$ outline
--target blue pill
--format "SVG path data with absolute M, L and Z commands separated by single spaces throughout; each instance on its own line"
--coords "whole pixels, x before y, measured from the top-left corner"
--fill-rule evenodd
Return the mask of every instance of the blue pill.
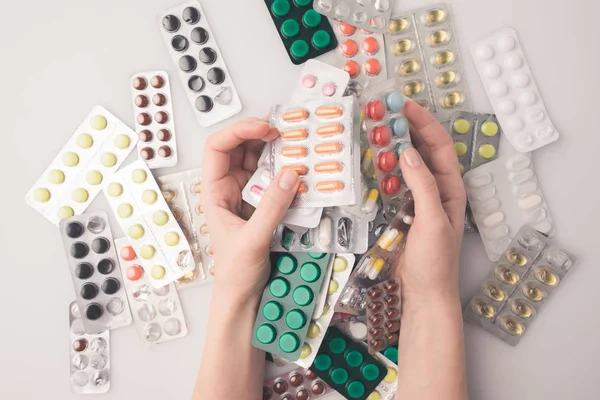
M 403 108 L 404 100 L 405 102 L 405 97 L 402 93 L 398 92 L 393 92 L 386 96 L 386 104 L 388 109 L 392 112 L 401 112 Z
M 406 119 L 401 117 L 393 119 L 391 125 L 394 136 L 399 137 L 404 137 L 408 131 L 408 124 Z
M 414 146 L 409 142 L 401 142 L 396 145 L 395 150 L 398 156 L 399 159 L 401 154 L 401 153 L 406 149 Z

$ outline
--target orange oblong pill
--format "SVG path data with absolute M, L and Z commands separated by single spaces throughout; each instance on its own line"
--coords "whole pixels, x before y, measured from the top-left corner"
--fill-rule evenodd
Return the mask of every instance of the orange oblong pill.
M 298 186 L 297 194 L 299 194 L 304 193 L 308 191 L 308 187 L 304 183 L 300 183 L 299 188 Z
M 308 132 L 304 129 L 290 129 L 292 130 L 288 130 L 281 132 L 280 137 L 285 140 L 302 140 L 308 137 Z
M 332 142 L 328 143 L 323 143 L 319 144 L 314 147 L 315 152 L 319 154 L 325 154 L 338 153 L 342 151 L 343 147 L 341 143 L 339 142 Z
M 343 125 L 339 123 L 334 123 L 336 124 L 332 124 L 321 126 L 317 128 L 316 133 L 321 136 L 330 136 L 342 133 L 344 129 Z
M 308 117 L 308 111 L 304 109 L 296 109 L 294 110 L 288 111 L 283 113 L 282 116 L 283 121 L 288 122 L 294 122 L 306 120 Z
M 340 181 L 321 181 L 316 184 L 316 187 L 317 191 L 322 192 L 328 192 L 339 191 L 343 189 L 344 188 L 344 184 Z
M 333 118 L 341 116 L 343 113 L 343 109 L 339 106 L 323 106 L 316 108 L 315 113 L 318 117 L 325 118 Z
M 314 169 L 316 172 L 321 173 L 328 173 L 339 172 L 343 170 L 343 167 L 341 163 L 337 161 L 330 161 L 332 162 L 327 162 L 315 164 Z
M 293 170 L 299 175 L 306 175 L 308 172 L 308 168 L 304 165 L 288 165 L 281 168 L 285 169 L 289 169 Z
M 296 146 L 292 147 L 285 147 L 281 149 L 281 155 L 287 157 L 303 157 L 307 155 L 307 151 L 306 147 L 300 146 Z

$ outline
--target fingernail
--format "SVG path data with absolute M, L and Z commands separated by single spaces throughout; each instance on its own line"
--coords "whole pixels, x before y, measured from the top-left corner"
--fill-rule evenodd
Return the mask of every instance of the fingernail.
M 279 187 L 284 190 L 288 190 L 288 191 L 294 188 L 299 178 L 298 174 L 294 171 L 290 169 L 284 169 L 280 176 L 279 181 Z
M 415 148 L 411 147 L 412 148 L 408 148 L 403 152 L 405 159 L 406 163 L 411 167 L 416 167 L 420 165 L 422 161 L 421 157 L 417 150 Z

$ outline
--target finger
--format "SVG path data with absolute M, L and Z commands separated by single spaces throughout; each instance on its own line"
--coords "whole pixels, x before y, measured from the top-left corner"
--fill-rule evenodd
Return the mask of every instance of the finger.
M 299 177 L 297 173 L 290 169 L 284 169 L 278 175 L 270 184 L 254 213 L 247 223 L 246 228 L 248 229 L 250 237 L 258 239 L 258 243 L 270 243 L 273 233 L 291 204 L 297 191 L 299 184 Z
M 265 145 L 265 140 L 266 142 L 271 134 L 272 133 L 268 133 L 262 140 L 252 140 L 244 143 L 244 158 L 242 164 L 242 168 L 248 171 L 254 172 L 256 170 L 261 153 Z M 279 133 L 276 129 L 274 129 L 275 137 L 277 137 Z

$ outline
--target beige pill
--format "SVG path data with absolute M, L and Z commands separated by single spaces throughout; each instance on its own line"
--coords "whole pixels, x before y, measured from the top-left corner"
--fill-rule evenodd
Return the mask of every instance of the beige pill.
M 543 200 L 541 196 L 537 194 L 533 194 L 533 195 L 520 199 L 518 202 L 519 207 L 521 210 L 530 211 L 537 208 L 541 205 Z
M 498 212 L 493 213 L 484 218 L 483 223 L 484 227 L 492 227 L 497 225 L 501 223 L 504 219 L 504 215 L 502 212 L 498 211 Z

